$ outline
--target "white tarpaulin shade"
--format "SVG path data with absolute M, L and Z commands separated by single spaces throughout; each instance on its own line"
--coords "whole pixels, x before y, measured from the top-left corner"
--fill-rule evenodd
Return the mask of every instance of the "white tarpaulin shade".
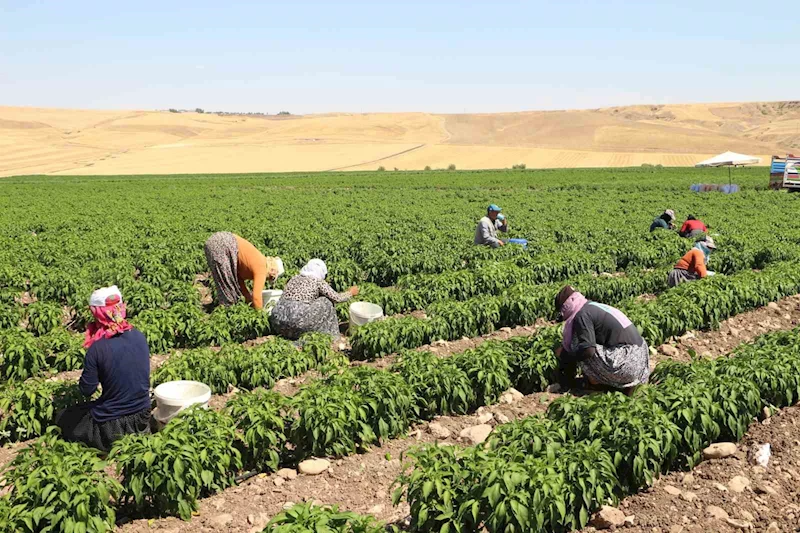
M 752 164 L 758 164 L 761 160 L 760 158 L 728 151 L 724 153 L 703 161 L 694 166 L 699 167 L 737 166 Z

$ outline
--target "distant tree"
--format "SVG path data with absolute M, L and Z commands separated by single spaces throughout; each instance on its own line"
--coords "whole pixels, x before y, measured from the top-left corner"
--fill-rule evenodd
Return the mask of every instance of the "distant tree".
M 204 110 L 201 108 L 196 108 L 195 111 L 196 113 L 200 113 L 200 114 L 204 113 Z
M 383 166 L 379 166 L 377 170 L 378 171 L 383 172 L 381 171 L 385 171 L 385 167 Z
M 178 110 L 174 108 L 170 108 L 169 111 L 171 113 L 179 113 L 179 111 Z
M 394 171 L 398 171 L 398 168 L 396 167 L 394 167 Z
M 281 111 L 277 114 L 280 115 L 291 115 L 291 113 L 287 111 Z
M 426 171 L 430 171 L 431 169 L 431 167 L 429 166 L 425 166 L 424 169 Z
M 513 165 L 512 169 L 517 170 L 525 170 L 526 168 L 526 164 L 522 163 L 521 164 L 517 164 Z
M 456 165 L 454 164 L 450 164 L 447 169 L 447 170 L 454 171 L 456 170 Z

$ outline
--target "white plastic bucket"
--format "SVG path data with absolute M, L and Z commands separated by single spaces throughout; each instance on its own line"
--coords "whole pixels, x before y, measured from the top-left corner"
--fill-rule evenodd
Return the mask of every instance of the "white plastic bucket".
M 349 318 L 350 330 L 352 331 L 359 327 L 383 317 L 383 311 L 381 307 L 375 304 L 366 302 L 353 302 L 349 308 Z
M 283 290 L 262 290 L 262 302 L 263 307 L 271 312 L 272 308 L 276 305 L 283 293 Z
M 195 381 L 182 380 L 163 383 L 155 388 L 154 393 L 156 401 L 156 409 L 153 413 L 154 418 L 164 425 L 181 411 L 195 404 L 200 404 L 203 408 L 207 408 L 211 395 L 211 388 L 203 383 Z

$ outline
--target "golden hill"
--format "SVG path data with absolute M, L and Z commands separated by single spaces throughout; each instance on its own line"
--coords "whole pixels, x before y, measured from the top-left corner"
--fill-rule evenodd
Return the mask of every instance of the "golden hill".
M 380 166 L 403 169 L 442 168 L 452 163 L 461 169 L 502 168 L 525 162 L 528 168 L 638 166 L 644 163 L 686 167 L 726 150 L 761 156 L 766 165 L 771 154 L 800 153 L 800 102 L 749 103 L 637 106 L 588 110 L 450 115 L 416 113 L 348 114 L 266 117 L 142 111 L 101 111 L 0 107 L 0 176 L 31 174 L 152 174 L 348 170 L 373 170 Z

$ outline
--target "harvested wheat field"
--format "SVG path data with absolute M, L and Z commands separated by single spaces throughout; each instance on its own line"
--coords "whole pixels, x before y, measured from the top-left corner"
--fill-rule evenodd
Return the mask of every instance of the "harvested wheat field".
M 391 169 L 441 168 L 452 164 L 465 169 L 503 168 L 524 162 L 529 168 L 615 167 L 651 164 L 686 167 L 717 153 L 728 150 L 759 155 L 765 165 L 770 155 L 800 150 L 800 102 L 751 103 L 638 106 L 589 110 L 450 115 L 416 113 L 372 114 L 339 114 L 300 116 L 270 116 L 218 115 L 209 113 L 153 111 L 103 111 L 0 107 L 0 176 L 31 174 L 148 174 L 264 172 Z

